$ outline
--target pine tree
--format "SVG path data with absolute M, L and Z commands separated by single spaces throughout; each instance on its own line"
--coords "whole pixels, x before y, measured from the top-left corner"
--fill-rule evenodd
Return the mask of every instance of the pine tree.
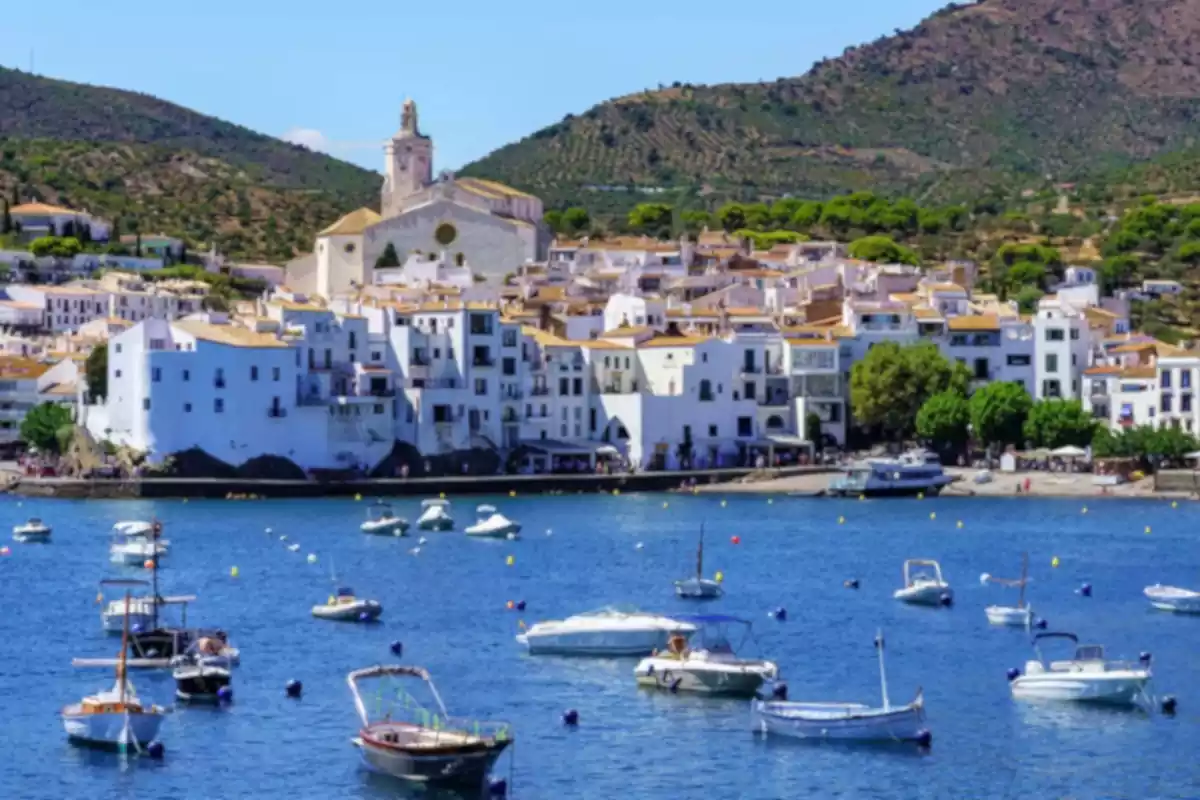
M 11 204 L 13 207 L 17 206 L 21 204 L 20 188 L 19 184 L 15 184 L 13 188 L 12 193 L 12 200 Z
M 12 233 L 13 223 L 10 212 L 10 206 L 7 200 L 3 201 L 3 212 L 0 216 L 0 235 Z

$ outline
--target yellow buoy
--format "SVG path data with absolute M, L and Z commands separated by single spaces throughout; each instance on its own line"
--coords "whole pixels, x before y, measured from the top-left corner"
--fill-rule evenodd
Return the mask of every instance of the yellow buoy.
M 511 497 L 516 497 L 516 493 L 515 490 L 510 490 L 509 495 Z
M 918 492 L 917 499 L 919 500 L 923 500 L 924 498 L 924 493 L 922 492 Z
M 230 568 L 230 576 L 234 578 L 239 577 L 239 569 L 236 565 Z
M 357 503 L 358 502 L 362 500 L 362 495 L 356 493 L 355 497 L 354 495 L 354 499 Z
M 930 514 L 930 518 L 931 520 L 935 520 L 936 518 L 936 512 L 931 512 Z
M 716 571 L 714 578 L 718 583 L 723 582 L 724 575 L 722 571 Z
M 1060 563 L 1059 557 L 1055 556 L 1052 558 L 1051 565 L 1054 569 L 1055 568 L 1059 567 Z
M 727 502 L 726 500 L 722 500 L 721 503 L 721 507 L 725 507 L 727 506 Z
M 1151 534 L 1151 526 L 1146 526 L 1145 529 L 1145 534 Z
M 441 499 L 445 499 L 446 495 L 444 491 L 439 493 L 439 498 Z
M 960 520 L 958 521 L 957 522 L 957 528 L 961 529 L 962 528 L 964 527 L 964 523 Z
M 618 496 L 620 494 L 620 490 L 618 489 L 613 489 L 612 491 L 612 495 L 614 496 Z
M 858 499 L 861 501 L 865 500 L 865 494 L 860 494 Z
M 335 604 L 336 600 L 334 596 L 330 595 L 327 600 L 327 605 L 331 606 Z
M 845 517 L 843 516 L 839 516 L 837 522 L 838 520 L 838 524 L 844 524 L 845 522 Z
M 664 509 L 668 508 L 669 503 L 668 502 L 664 502 L 662 506 Z
M 1082 509 L 1081 513 L 1083 514 L 1087 514 L 1088 513 L 1088 509 L 1085 505 Z
M 515 559 L 514 556 L 510 555 L 506 557 L 506 564 L 507 566 L 511 566 L 515 563 Z
M 1171 506 L 1173 509 L 1178 507 L 1177 501 L 1172 501 L 1171 504 Z

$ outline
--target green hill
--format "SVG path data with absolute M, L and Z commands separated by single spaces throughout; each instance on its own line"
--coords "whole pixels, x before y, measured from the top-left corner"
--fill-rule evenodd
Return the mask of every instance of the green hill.
M 147 95 L 44 78 L 0 67 L 0 191 L 8 198 L 16 186 L 23 197 L 87 209 L 101 216 L 119 219 L 123 230 L 161 231 L 184 236 L 195 246 L 217 245 L 234 257 L 282 260 L 311 247 L 314 232 L 348 209 L 377 202 L 381 177 L 376 173 Z
M 464 174 L 487 175 L 540 194 L 552 204 L 606 205 L 597 196 L 644 199 L 648 187 L 728 198 L 780 195 L 818 196 L 867 188 L 887 192 L 920 192 L 930 200 L 958 200 L 989 187 L 1010 189 L 1051 180 L 1066 181 L 1196 144 L 1200 114 L 1200 5 L 1187 0 L 984 0 L 973 5 L 949 6 L 916 26 L 820 63 L 803 76 L 768 83 L 695 86 L 677 84 L 603 103 L 499 150 L 461 170 Z

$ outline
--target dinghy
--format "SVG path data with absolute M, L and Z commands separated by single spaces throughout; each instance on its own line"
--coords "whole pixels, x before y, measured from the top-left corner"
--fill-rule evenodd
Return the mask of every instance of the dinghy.
M 696 575 L 692 577 L 676 581 L 674 585 L 677 596 L 690 599 L 714 599 L 723 596 L 723 589 L 719 581 L 703 578 L 703 526 L 702 524 L 697 552 Z
M 516 522 L 510 520 L 500 513 L 493 505 L 480 505 L 477 509 L 478 518 L 476 524 L 465 528 L 464 532 L 470 536 L 488 538 L 516 538 L 522 527 Z
M 374 621 L 382 614 L 382 607 L 377 601 L 357 598 L 349 587 L 340 587 L 335 596 L 331 596 L 326 604 L 312 607 L 312 615 L 316 618 L 337 621 L 362 622 Z
M 419 530 L 428 531 L 448 531 L 453 530 L 454 522 L 449 512 L 450 502 L 443 499 L 426 499 L 422 504 L 423 511 L 416 524 Z
M 1200 592 L 1178 587 L 1155 585 L 1144 588 L 1144 594 L 1154 607 L 1162 610 L 1188 614 L 1200 614 Z
M 486 788 L 489 772 L 502 753 L 513 741 L 511 727 L 505 723 L 480 721 L 451 717 L 427 671 L 416 666 L 380 665 L 350 672 L 347 679 L 361 723 L 358 735 L 352 741 L 359 749 L 364 762 L 369 769 L 403 780 L 424 783 L 459 786 L 473 790 Z M 359 682 L 378 679 L 397 684 L 402 678 L 422 681 L 433 701 L 431 708 L 425 708 L 421 698 L 414 698 L 397 686 L 372 695 L 372 707 L 384 703 L 391 707 L 378 711 L 380 718 L 372 719 L 360 691 Z M 390 702 L 375 698 L 394 698 Z
M 784 700 L 761 700 L 753 702 L 752 711 L 757 729 L 765 735 L 778 735 L 802 739 L 866 741 L 905 741 L 928 742 L 931 736 L 925 728 L 923 693 L 919 688 L 913 702 L 896 708 L 890 704 L 884 659 L 884 640 L 880 631 L 874 639 L 879 661 L 882 707 L 850 703 L 792 702 Z
M 13 539 L 19 542 L 26 543 L 34 542 L 41 543 L 50 542 L 52 529 L 38 518 L 30 518 L 26 523 L 13 528 Z
M 1030 628 L 1033 624 L 1033 610 L 1025 603 L 1025 588 L 1028 582 L 1028 554 L 1023 552 L 1021 577 L 1017 579 L 1010 579 L 998 578 L 986 573 L 980 576 L 981 583 L 985 585 L 989 583 L 1010 587 L 1019 587 L 1018 603 L 1015 607 L 994 605 L 984 609 L 990 624 L 1005 626 L 1016 626 Z
M 186 663 L 182 663 L 173 670 L 172 677 L 176 684 L 176 696 L 180 701 L 192 703 L 218 703 L 221 699 L 222 690 L 230 686 L 232 675 L 228 668 L 219 666 L 209 666 L 193 660 Z
M 935 560 L 921 559 L 909 559 L 904 562 L 903 572 L 904 576 L 904 587 L 894 592 L 894 598 L 908 604 L 932 606 L 951 605 L 953 598 L 952 589 L 943 578 L 939 563 Z
M 391 505 L 382 501 L 378 501 L 368 508 L 367 520 L 363 522 L 360 528 L 363 533 L 399 537 L 405 535 L 409 527 L 407 520 L 397 516 L 393 513 Z

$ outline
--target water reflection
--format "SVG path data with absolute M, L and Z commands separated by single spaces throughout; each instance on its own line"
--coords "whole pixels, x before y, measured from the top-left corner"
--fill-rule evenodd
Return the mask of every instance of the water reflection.
M 1151 716 L 1144 710 L 1135 706 L 1126 707 L 1096 704 L 1030 700 L 1022 700 L 1017 706 L 1019 717 L 1024 724 L 1045 729 L 1094 729 L 1101 725 L 1107 730 L 1121 729 L 1144 723 Z
M 478 789 L 440 787 L 408 782 L 362 768 L 361 773 L 362 779 L 357 796 L 367 800 L 491 800 L 496 796 L 491 793 L 489 785 L 485 784 Z

